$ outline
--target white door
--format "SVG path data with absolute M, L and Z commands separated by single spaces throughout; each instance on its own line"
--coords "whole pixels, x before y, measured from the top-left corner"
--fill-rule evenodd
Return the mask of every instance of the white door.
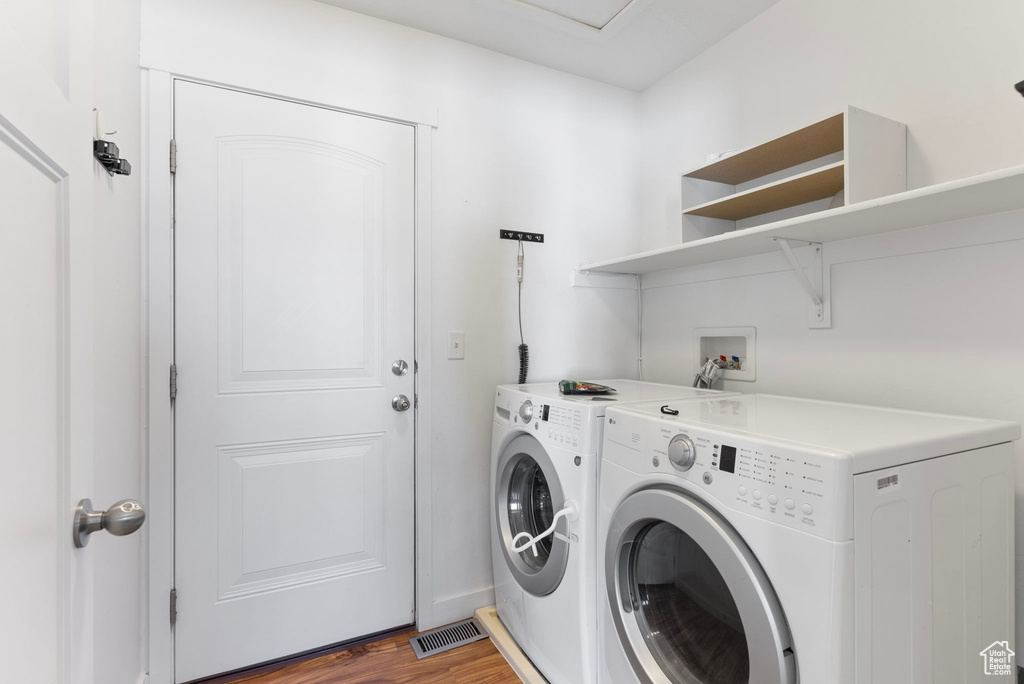
M 71 534 L 73 510 L 79 498 L 89 497 L 92 477 L 91 244 L 92 144 L 90 128 L 88 50 L 92 26 L 91 3 L 48 0 L 5 2 L 0 13 L 0 469 L 0 496 L 5 512 L 0 534 L 0 682 L 86 684 L 92 682 L 92 548 L 73 549 Z
M 175 87 L 175 360 L 179 388 L 175 404 L 175 581 L 178 615 L 175 631 L 176 680 L 183 682 L 252 665 L 414 622 L 414 410 L 393 410 L 393 396 L 413 398 L 414 131 L 413 127 L 180 80 Z M 403 375 L 391 370 L 396 360 L 410 367 Z

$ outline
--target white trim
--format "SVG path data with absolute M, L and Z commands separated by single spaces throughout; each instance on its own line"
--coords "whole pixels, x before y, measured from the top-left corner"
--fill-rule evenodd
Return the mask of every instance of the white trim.
M 171 684 L 173 680 L 173 635 L 169 621 L 169 592 L 173 584 L 173 417 L 169 401 L 169 368 L 173 359 L 173 301 L 172 180 L 169 169 L 169 142 L 173 136 L 173 78 L 165 72 L 142 70 L 143 123 L 142 168 L 144 172 L 142 222 L 143 275 L 142 279 L 145 334 L 146 459 L 143 465 L 147 489 L 148 520 L 145 528 L 148 577 L 143 583 L 148 609 L 148 668 L 153 684 Z
M 485 588 L 453 596 L 441 598 L 432 603 L 431 612 L 435 626 L 446 625 L 470 617 L 481 607 L 494 604 L 494 590 L 492 585 Z
M 415 315 L 415 357 L 416 361 L 415 390 L 417 399 L 415 440 L 416 544 L 415 582 L 416 586 L 415 598 L 417 627 L 421 631 L 440 625 L 433 620 L 432 545 L 432 455 L 431 346 L 432 200 L 432 128 L 424 124 L 416 124 L 416 170 Z
M 140 54 L 140 63 L 143 70 L 169 74 L 175 78 L 342 111 L 412 124 L 438 125 L 438 107 L 436 101 L 424 99 L 422 93 L 412 93 L 402 88 L 364 88 L 349 80 L 339 84 L 316 78 L 301 59 L 291 60 L 292 71 L 278 59 L 276 63 L 279 68 L 272 73 L 253 67 L 250 60 L 238 63 L 220 58 L 218 50 L 207 51 L 181 48 L 180 44 L 164 41 L 160 31 L 148 31 L 144 26 Z M 238 54 L 265 48 L 249 42 L 234 47 Z M 258 35 L 237 36 L 243 41 L 260 40 Z M 339 9 L 326 4 L 321 9 L 332 11 Z M 154 34 L 152 40 L 145 39 L 150 32 Z M 295 56 L 279 55 L 278 57 L 290 59 Z
M 147 557 L 149 574 L 143 590 L 148 598 L 148 684 L 173 684 L 173 633 L 169 621 L 169 592 L 173 584 L 173 413 L 169 403 L 168 374 L 173 358 L 173 180 L 169 170 L 169 142 L 173 136 L 173 86 L 175 79 L 211 83 L 152 69 L 143 69 L 143 153 L 141 166 L 145 171 L 143 206 L 143 296 L 146 354 L 146 426 L 147 454 L 144 479 L 148 486 Z M 493 602 L 493 589 L 432 603 L 431 482 L 431 317 L 432 125 L 398 120 L 416 125 L 416 261 L 415 344 L 417 365 L 416 392 L 420 403 L 416 413 L 416 595 L 417 623 L 422 624 L 455 613 L 464 618 L 481 605 Z M 352 110 L 225 85 L 235 90 L 352 113 Z

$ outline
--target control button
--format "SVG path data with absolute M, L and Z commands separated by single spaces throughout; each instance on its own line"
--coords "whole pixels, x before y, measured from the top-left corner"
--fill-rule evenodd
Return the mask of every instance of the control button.
M 812 515 L 813 509 L 811 505 L 807 503 L 803 503 L 801 507 L 803 513 L 808 516 Z
M 737 490 L 739 495 L 742 496 L 746 496 L 747 492 L 747 488 L 745 486 L 741 485 L 740 485 Z
M 710 485 L 713 481 L 713 477 L 711 473 L 706 471 L 703 475 L 703 481 L 706 485 Z
M 779 500 L 776 494 L 769 494 L 768 498 L 768 502 L 772 505 L 776 505 L 777 504 Z
M 753 497 L 755 500 L 759 500 L 762 498 L 762 494 L 760 490 L 755 489 L 752 493 Z
M 793 510 L 795 507 L 795 503 L 792 499 L 788 498 L 784 501 L 785 508 L 789 510 Z

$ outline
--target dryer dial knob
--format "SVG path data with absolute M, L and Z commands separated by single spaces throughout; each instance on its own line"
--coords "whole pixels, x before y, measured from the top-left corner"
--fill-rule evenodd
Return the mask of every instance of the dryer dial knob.
M 533 406 L 531 400 L 526 400 L 521 406 L 519 410 L 519 414 L 524 424 L 528 424 L 531 420 L 533 416 Z
M 669 459 L 678 470 L 685 471 L 689 470 L 693 465 L 695 461 L 695 448 L 693 443 L 686 434 L 677 434 L 670 442 L 668 448 Z

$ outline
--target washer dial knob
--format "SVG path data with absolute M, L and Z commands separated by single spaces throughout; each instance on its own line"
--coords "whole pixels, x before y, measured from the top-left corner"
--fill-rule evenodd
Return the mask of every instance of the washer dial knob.
M 531 420 L 533 416 L 533 406 L 531 400 L 526 400 L 520 407 L 519 414 L 524 424 L 528 424 Z
M 685 471 L 689 470 L 693 466 L 695 459 L 695 448 L 693 443 L 687 435 L 683 434 L 677 434 L 670 442 L 668 448 L 668 455 L 671 462 L 678 470 Z

